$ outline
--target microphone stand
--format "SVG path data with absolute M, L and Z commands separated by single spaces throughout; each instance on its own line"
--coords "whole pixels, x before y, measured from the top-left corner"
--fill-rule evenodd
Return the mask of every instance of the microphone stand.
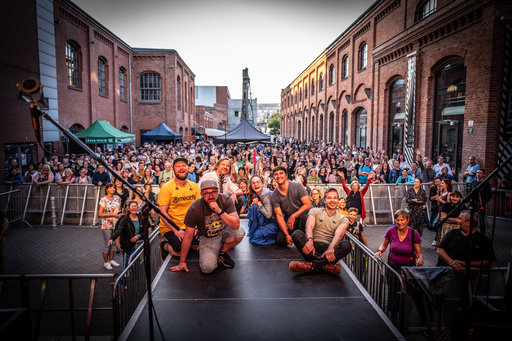
M 109 165 L 94 153 L 87 145 L 68 130 L 66 129 L 45 112 L 41 111 L 39 107 L 33 103 L 31 103 L 31 115 L 38 115 L 37 120 L 41 116 L 45 118 L 52 123 L 67 137 L 82 148 L 90 157 L 95 159 L 98 163 L 104 166 L 106 170 L 110 172 L 114 178 L 121 181 L 126 186 L 134 192 L 135 192 L 135 188 L 114 171 Z M 149 236 L 146 232 L 144 239 L 144 252 L 147 288 L 148 304 L 150 339 L 152 341 L 154 340 L 154 336 L 153 315 L 154 309 L 152 297 L 150 259 Z M 166 216 L 161 214 L 159 208 L 150 201 L 148 199 L 144 194 L 140 194 L 142 199 L 146 204 L 146 208 L 143 209 L 144 221 L 144 226 L 147 228 L 149 224 L 148 217 L 150 209 L 152 209 L 176 229 L 180 229 L 173 221 Z
M 469 288 L 471 264 L 471 242 L 473 234 L 473 215 L 477 213 L 478 204 L 471 200 L 479 195 L 477 194 L 483 186 L 487 183 L 507 164 L 512 160 L 512 154 L 511 154 L 481 182 L 468 194 L 448 213 L 446 217 L 438 222 L 438 226 L 442 226 L 456 210 L 458 210 L 465 202 L 470 202 L 469 210 L 470 210 L 470 222 L 468 238 L 469 240 L 466 261 L 466 267 L 464 277 L 465 286 L 464 284 L 463 304 L 462 317 L 463 322 L 469 321 L 468 316 L 464 316 L 464 314 L 469 314 L 471 309 L 469 299 Z M 512 141 L 512 137 L 507 141 L 506 146 Z

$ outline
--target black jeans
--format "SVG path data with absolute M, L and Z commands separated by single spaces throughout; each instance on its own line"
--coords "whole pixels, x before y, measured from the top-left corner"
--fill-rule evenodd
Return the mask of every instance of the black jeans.
M 485 207 L 483 210 L 479 210 L 478 215 L 478 219 L 480 227 L 480 233 L 485 236 L 486 234 L 486 224 L 485 211 Z
M 238 215 L 242 214 L 241 213 L 241 210 L 243 206 L 244 203 L 243 196 L 237 196 L 237 203 L 235 203 L 236 210 Z M 247 205 L 246 207 L 246 213 L 248 212 Z
M 294 222 L 293 229 L 288 231 L 288 232 L 291 236 L 294 231 L 299 230 L 303 232 L 305 232 L 305 226 L 309 210 L 305 210 Z M 279 246 L 284 247 L 288 245 L 286 240 L 286 236 L 281 229 L 280 229 L 276 238 L 276 245 Z
M 334 247 L 335 260 L 333 262 L 329 262 L 326 257 L 322 257 L 322 254 L 328 249 L 329 245 L 325 243 L 321 242 L 314 241 L 314 245 L 315 253 L 314 255 L 311 253 L 307 255 L 302 252 L 303 248 L 308 241 L 304 232 L 297 230 L 293 232 L 292 237 L 294 243 L 297 249 L 300 250 L 302 255 L 305 260 L 312 263 L 315 270 L 320 270 L 326 265 L 330 263 L 337 263 L 341 259 L 347 255 L 352 249 L 350 242 L 346 240 L 343 240 Z

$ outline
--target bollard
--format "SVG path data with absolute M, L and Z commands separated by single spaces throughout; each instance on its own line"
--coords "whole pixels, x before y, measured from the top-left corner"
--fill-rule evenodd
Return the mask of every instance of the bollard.
M 52 229 L 57 229 L 57 223 L 56 218 L 57 220 L 55 205 L 55 198 L 53 197 L 50 198 L 51 202 L 51 206 L 52 216 L 51 215 L 52 221 Z

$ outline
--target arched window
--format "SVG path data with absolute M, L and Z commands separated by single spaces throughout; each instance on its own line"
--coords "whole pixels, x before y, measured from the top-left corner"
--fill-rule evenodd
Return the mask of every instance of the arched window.
M 299 91 L 299 101 L 302 101 L 302 88 L 300 88 Z
M 321 114 L 319 120 L 319 134 L 318 139 L 321 141 L 325 140 L 324 139 L 324 118 L 323 114 Z
M 184 99 L 185 101 L 184 110 L 187 111 L 188 96 L 187 93 L 186 88 L 187 90 L 187 82 L 185 82 L 184 85 Z M 186 130 L 188 129 L 187 127 Z
M 107 74 L 108 76 L 108 67 L 106 59 L 103 58 L 103 57 L 99 57 L 101 58 L 98 58 L 98 78 L 99 94 L 104 95 L 108 95 L 107 91 L 108 87 L 107 81 L 108 79 Z
M 74 134 L 75 134 L 84 130 L 84 127 L 82 125 L 78 124 L 73 124 L 69 129 L 70 132 Z
M 185 136 L 186 136 L 190 135 L 188 133 L 188 128 L 189 127 L 185 128 Z
M 180 127 L 179 132 L 182 136 L 183 138 L 183 127 Z
M 361 107 L 356 114 L 355 119 L 356 142 L 356 146 L 360 148 L 366 148 L 367 117 L 367 113 L 366 109 L 362 108 Z
M 314 115 L 311 119 L 311 130 L 310 128 L 311 134 L 311 141 L 314 141 L 316 138 L 316 129 L 315 122 L 315 118 Z
M 304 121 L 304 125 L 303 129 L 304 129 L 303 135 L 303 139 L 306 140 L 307 140 L 307 131 L 308 127 L 307 123 L 308 121 L 306 117 Z
M 460 172 L 462 161 L 462 149 L 464 122 L 465 106 L 466 70 L 463 60 L 453 60 L 440 67 L 437 71 L 435 77 L 434 115 L 433 148 L 433 159 L 436 160 L 440 154 L 445 154 L 445 162 Z
M 399 148 L 403 150 L 404 129 L 405 115 L 405 94 L 406 88 L 404 79 L 400 78 L 393 82 L 389 88 L 389 130 L 389 144 L 390 148 L 389 154 L 390 156 L 397 152 Z
M 349 59 L 348 55 L 346 55 L 343 57 L 342 64 L 342 78 L 347 78 L 349 75 Z
M 74 87 L 80 87 L 80 48 L 76 43 L 72 42 L 66 42 L 66 59 L 67 73 L 68 85 Z
M 335 68 L 333 64 L 332 63 L 329 69 L 329 84 L 332 85 L 334 84 L 335 76 Z
M 301 121 L 298 121 L 297 126 L 297 138 L 300 142 L 301 138 Z
M 140 101 L 161 101 L 161 78 L 159 74 L 153 73 L 145 73 L 140 75 L 139 79 L 140 87 Z
M 319 91 L 322 91 L 324 88 L 324 78 L 323 73 L 321 73 L 319 79 Z
M 121 128 L 121 131 L 127 133 L 129 133 L 129 130 L 127 126 L 123 125 Z
M 366 68 L 367 64 L 367 44 L 365 43 L 363 43 L 360 48 L 359 53 L 359 69 L 361 70 Z
M 176 91 L 177 105 L 177 109 L 180 110 L 181 110 L 181 81 L 179 75 L 177 78 L 176 87 Z
M 307 84 L 305 85 L 304 94 L 305 98 L 308 98 L 308 88 Z
M 120 68 L 119 69 L 119 85 L 120 93 L 119 91 L 120 98 L 121 100 L 125 100 L 125 84 L 126 70 L 122 67 Z
M 316 80 L 312 79 L 311 84 L 311 94 L 314 95 L 315 93 L 315 81 Z
M 426 0 L 424 3 L 419 6 L 419 9 L 417 13 L 417 20 L 421 20 L 436 11 L 437 1 L 438 0 Z

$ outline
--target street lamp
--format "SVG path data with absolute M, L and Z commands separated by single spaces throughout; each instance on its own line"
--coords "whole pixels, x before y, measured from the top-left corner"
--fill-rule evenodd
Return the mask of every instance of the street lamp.
M 226 152 L 226 156 L 227 154 L 226 145 L 227 145 L 226 141 L 227 137 L 226 134 L 227 136 L 227 126 L 228 120 L 225 116 L 222 120 L 223 124 L 225 128 L 225 141 L 224 145 Z

